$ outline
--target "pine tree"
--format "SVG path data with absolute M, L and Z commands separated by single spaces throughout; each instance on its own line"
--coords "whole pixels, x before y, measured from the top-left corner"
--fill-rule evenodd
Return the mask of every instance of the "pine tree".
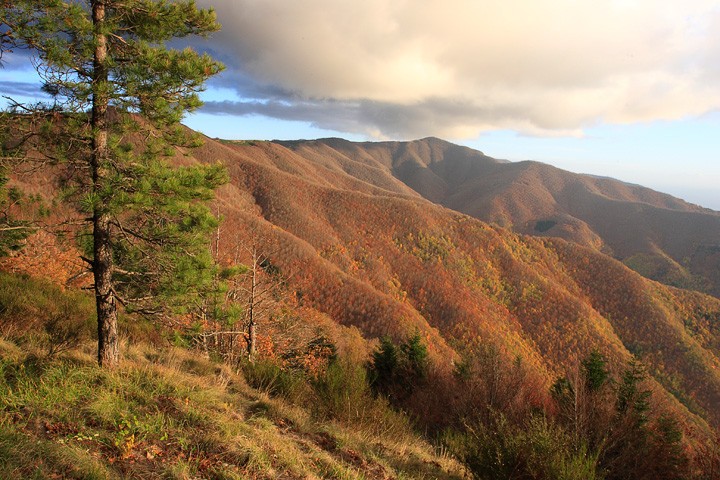
M 406 360 L 406 375 L 413 386 L 427 377 L 429 367 L 428 362 L 428 354 L 426 345 L 423 343 L 422 338 L 419 332 L 416 332 L 406 340 L 400 347 L 401 350 Z
M 590 392 L 598 392 L 606 383 L 609 377 L 609 373 L 606 366 L 607 365 L 607 361 L 599 351 L 593 350 L 589 356 L 582 361 L 586 386 Z
M 11 215 L 10 211 L 13 205 L 19 202 L 21 196 L 18 190 L 11 188 L 7 188 L 8 179 L 0 168 L 0 257 L 6 256 L 12 251 L 18 250 L 22 247 L 24 239 L 32 232 L 32 227 L 26 222 L 18 220 Z
M 376 350 L 372 353 L 372 359 L 368 366 L 370 383 L 374 390 L 385 395 L 390 395 L 391 389 L 396 381 L 397 373 L 399 362 L 398 348 L 389 336 L 385 336 L 380 339 L 380 344 Z
M 7 255 L 12 251 L 17 250 L 22 247 L 22 242 L 31 232 L 31 227 L 25 223 L 12 218 L 9 211 L 16 201 L 15 190 L 7 188 L 8 178 L 6 174 L 6 166 L 13 157 L 5 157 L 6 153 L 2 147 L 4 142 L 0 140 L 0 258 Z M 15 44 L 12 29 L 5 27 L 4 22 L 0 22 L 0 68 L 3 68 L 3 55 L 7 52 L 11 52 Z M 1 0 L 0 5 L 1 12 L 10 9 L 14 4 L 9 0 Z M 5 120 L 0 114 L 0 122 L 5 124 Z
M 427 347 L 422 341 L 421 333 L 417 332 L 398 345 L 393 342 L 391 338 L 386 336 L 380 339 L 380 346 L 373 352 L 371 361 L 368 366 L 370 384 L 376 392 L 387 396 L 391 401 L 402 402 L 408 399 L 412 394 L 428 377 L 429 365 Z
M 12 31 L 6 28 L 3 21 L 2 29 L 0 27 L 0 68 L 2 65 L 3 55 L 7 52 L 11 51 L 14 44 L 13 36 Z M 2 0 L 0 3 L 0 8 L 3 11 L 7 10 L 13 7 L 13 2 L 10 0 Z
M 648 424 L 650 417 L 650 400 L 651 392 L 645 386 L 647 375 L 645 368 L 638 360 L 632 358 L 623 373 L 617 388 L 615 407 L 615 416 L 610 427 L 610 433 L 600 457 L 600 465 L 607 472 L 606 476 L 609 480 L 630 478 L 645 479 L 650 472 L 644 465 L 649 457 L 650 435 Z
M 3 28 L 11 32 L 13 43 L 33 51 L 44 85 L 42 89 L 54 99 L 50 105 L 15 106 L 16 120 L 35 134 L 46 134 L 44 143 L 27 143 L 31 135 L 19 135 L 23 142 L 43 152 L 45 158 L 67 165 L 66 188 L 73 193 L 90 226 L 87 260 L 93 273 L 98 322 L 98 363 L 110 369 L 119 363 L 117 320 L 118 303 L 148 313 L 160 313 L 170 304 L 189 308 L 212 282 L 214 263 L 205 242 L 216 221 L 202 202 L 213 196 L 213 189 L 225 181 L 225 171 L 218 166 L 171 168 L 163 157 L 174 152 L 172 147 L 191 146 L 197 142 L 178 124 L 185 113 L 201 106 L 198 95 L 205 81 L 223 68 L 210 57 L 188 48 L 181 50 L 168 48 L 166 42 L 193 35 L 206 35 L 219 29 L 214 11 L 198 9 L 192 0 L 19 0 L 2 3 Z

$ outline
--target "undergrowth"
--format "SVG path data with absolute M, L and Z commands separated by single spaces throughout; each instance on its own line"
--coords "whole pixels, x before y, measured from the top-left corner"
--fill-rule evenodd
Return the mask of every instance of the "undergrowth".
M 1 274 L 0 287 L 0 479 L 111 479 L 118 478 L 223 479 L 328 478 L 351 479 L 395 478 L 462 478 L 463 470 L 452 458 L 436 455 L 433 448 L 413 432 L 407 419 L 369 392 L 362 367 L 338 360 L 324 374 L 310 378 L 262 361 L 245 364 L 240 372 L 183 348 L 125 341 L 123 366 L 113 372 L 97 368 L 90 327 L 92 315 L 89 301 L 79 292 L 67 292 L 35 279 Z M 65 319 L 78 335 L 62 351 L 50 349 L 53 339 L 44 330 L 48 320 Z

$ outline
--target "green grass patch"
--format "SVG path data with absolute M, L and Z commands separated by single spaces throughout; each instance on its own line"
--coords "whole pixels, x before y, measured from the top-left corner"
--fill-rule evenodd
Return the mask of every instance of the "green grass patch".
M 82 292 L 65 290 L 42 280 L 0 273 L 0 479 L 54 479 L 175 478 L 179 479 L 374 478 L 380 474 L 393 478 L 461 478 L 462 468 L 452 460 L 435 456 L 431 447 L 412 432 L 409 420 L 369 392 L 363 367 L 346 362 L 334 363 L 326 373 L 314 376 L 263 359 L 244 365 L 241 373 L 184 348 L 136 342 L 141 335 L 125 335 L 122 366 L 112 372 L 97 367 L 92 336 L 94 318 L 92 299 Z M 54 340 L 47 325 L 75 325 L 81 334 L 61 349 L 50 350 Z M 411 465 L 403 460 L 410 450 L 422 460 Z M 443 465 L 443 475 L 437 477 L 438 465 Z

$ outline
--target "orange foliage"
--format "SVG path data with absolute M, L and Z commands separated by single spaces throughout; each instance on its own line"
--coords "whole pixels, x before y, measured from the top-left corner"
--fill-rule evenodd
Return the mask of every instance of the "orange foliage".
M 91 277 L 88 273 L 87 266 L 80 258 L 80 254 L 78 250 L 61 241 L 54 235 L 44 230 L 39 230 L 28 238 L 23 249 L 11 256 L 0 261 L 0 268 L 11 272 L 27 274 L 31 276 L 47 278 L 61 286 L 88 286 L 91 282 Z

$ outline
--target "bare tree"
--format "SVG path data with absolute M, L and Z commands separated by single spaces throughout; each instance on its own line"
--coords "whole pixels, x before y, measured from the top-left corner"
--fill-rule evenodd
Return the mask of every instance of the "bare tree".
M 271 262 L 272 253 L 264 252 L 262 248 L 265 243 L 256 239 L 249 246 L 237 245 L 236 250 L 239 254 L 239 249 L 244 249 L 249 259 L 246 273 L 239 277 L 239 281 L 235 288 L 234 293 L 244 307 L 244 320 L 247 358 L 251 361 L 255 359 L 257 352 L 257 336 L 258 322 L 265 320 L 288 297 L 285 288 L 288 278 L 282 275 L 279 268 Z
M 244 357 L 254 362 L 258 351 L 258 332 L 259 324 L 276 320 L 288 297 L 286 286 L 288 279 L 272 261 L 275 252 L 268 252 L 269 242 L 259 236 L 248 241 L 236 235 L 232 249 L 232 257 L 224 262 L 220 260 L 221 231 L 218 226 L 213 241 L 213 252 L 218 263 L 230 264 L 218 272 L 217 282 L 225 282 L 224 287 L 219 289 L 225 292 L 222 299 L 210 299 L 202 309 L 205 328 L 194 336 L 204 351 L 217 353 L 229 364 L 238 365 Z

